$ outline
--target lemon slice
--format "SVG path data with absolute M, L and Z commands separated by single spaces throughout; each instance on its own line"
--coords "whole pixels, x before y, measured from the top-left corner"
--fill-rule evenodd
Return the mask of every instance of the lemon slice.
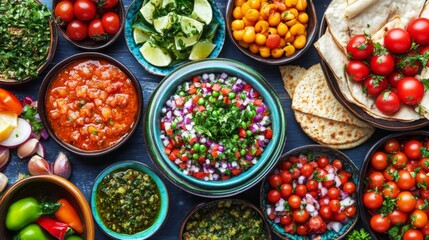
M 135 42 L 135 44 L 139 45 L 138 44 L 146 42 L 149 38 L 150 34 L 145 32 L 140 29 L 136 28 L 134 28 L 133 31 L 133 38 Z
M 7 112 L 0 112 L 0 119 L 2 119 L 15 128 L 18 126 L 18 115 L 13 113 Z
M 207 24 L 207 25 L 210 24 L 211 21 L 213 16 L 212 9 L 210 3 L 206 0 L 195 0 L 194 2 L 194 6 L 192 14 L 191 12 L 191 17 L 195 18 Z
M 7 121 L 0 118 L 0 142 L 8 138 L 12 132 L 15 127 L 8 123 Z
M 145 42 L 141 48 L 140 47 L 140 51 L 144 58 L 151 64 L 155 66 L 162 67 L 168 66 L 171 62 L 172 61 L 171 57 L 168 53 L 164 52 L 162 48 L 157 46 L 156 47 L 152 46 L 149 42 Z
M 198 60 L 206 58 L 209 56 L 216 46 L 216 45 L 210 42 L 199 42 L 195 44 L 192 49 L 189 58 L 189 60 Z
M 166 15 L 155 19 L 153 20 L 153 24 L 156 31 L 162 34 L 165 31 L 169 29 L 170 29 L 174 22 L 176 22 L 177 16 L 174 14 L 176 13 L 170 13 Z
M 182 31 L 186 36 L 190 36 L 197 35 L 201 34 L 203 30 L 204 24 L 192 18 L 184 16 L 182 16 L 179 18 Z
M 177 50 L 181 50 L 185 48 L 189 47 L 197 43 L 200 38 L 201 35 L 199 33 L 198 35 L 194 35 L 190 37 L 182 36 L 176 36 L 174 37 L 175 41 L 175 45 Z
M 153 24 L 153 15 L 155 11 L 156 7 L 158 7 L 160 4 L 162 0 L 151 0 L 145 4 L 140 10 L 141 13 L 145 19 L 148 23 Z

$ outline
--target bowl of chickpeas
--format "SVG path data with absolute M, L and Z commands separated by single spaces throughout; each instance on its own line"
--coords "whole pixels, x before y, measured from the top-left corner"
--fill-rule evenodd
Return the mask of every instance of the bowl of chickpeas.
M 228 35 L 237 48 L 246 55 L 260 62 L 273 65 L 282 65 L 295 60 L 303 54 L 310 46 L 316 35 L 317 25 L 317 18 L 315 8 L 312 0 L 290 0 L 278 1 L 256 0 L 229 0 L 227 5 L 226 16 Z

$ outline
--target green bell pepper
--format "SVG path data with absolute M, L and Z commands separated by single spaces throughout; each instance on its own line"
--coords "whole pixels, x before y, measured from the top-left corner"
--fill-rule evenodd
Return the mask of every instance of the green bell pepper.
M 70 236 L 65 239 L 66 240 L 84 240 L 80 237 L 75 235 L 71 236 Z
M 33 223 L 33 224 L 28 225 L 19 232 L 13 239 L 14 240 L 52 240 L 52 238 L 46 233 L 44 231 L 39 225 Z
M 53 214 L 57 211 L 60 206 L 60 203 L 39 203 L 35 198 L 31 197 L 27 197 L 19 200 L 13 203 L 9 208 L 6 217 L 6 227 L 10 230 L 17 231 L 22 229 L 29 224 L 35 222 L 40 216 L 45 215 Z

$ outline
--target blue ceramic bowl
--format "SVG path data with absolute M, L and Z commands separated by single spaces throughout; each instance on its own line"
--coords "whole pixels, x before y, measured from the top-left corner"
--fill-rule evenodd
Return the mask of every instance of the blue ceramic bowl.
M 227 59 L 206 59 L 201 61 L 193 62 L 183 65 L 164 78 L 153 93 L 150 98 L 145 116 L 145 122 L 144 124 L 146 144 L 149 153 L 153 162 L 170 181 L 177 186 L 193 194 L 206 197 L 223 197 L 237 194 L 253 186 L 260 181 L 275 164 L 276 160 L 280 155 L 286 141 L 286 119 L 283 107 L 277 94 L 262 75 L 251 68 L 241 63 Z M 229 75 L 238 77 L 252 86 L 263 98 L 271 113 L 273 137 L 258 160 L 258 162 L 248 170 L 227 180 L 215 181 L 208 181 L 200 180 L 184 174 L 173 161 L 169 160 L 168 156 L 164 152 L 164 147 L 160 137 L 161 133 L 160 124 L 160 120 L 161 110 L 164 106 L 167 100 L 176 90 L 178 85 L 191 80 L 193 76 L 200 75 L 204 73 L 226 73 Z
M 180 63 L 167 67 L 159 67 L 152 65 L 144 59 L 142 55 L 139 50 L 142 44 L 136 45 L 133 39 L 133 33 L 132 28 L 133 20 L 138 14 L 144 0 L 134 0 L 129 7 L 126 15 L 125 22 L 125 39 L 129 50 L 139 63 L 150 73 L 155 75 L 164 76 L 168 75 L 172 71 L 187 61 Z M 225 38 L 225 21 L 221 12 L 216 5 L 215 1 L 209 0 L 213 10 L 213 18 L 219 22 L 219 27 L 213 39 L 213 42 L 216 46 L 208 58 L 215 58 L 219 55 L 222 48 L 224 44 Z
M 343 169 L 347 170 L 352 175 L 350 180 L 354 182 L 357 190 L 359 187 L 359 171 L 355 164 L 344 154 L 340 151 L 327 146 L 317 145 L 308 145 L 296 148 L 284 154 L 278 159 L 278 164 L 292 156 L 298 156 L 302 154 L 311 154 L 314 156 L 327 156 L 332 163 L 332 159 L 339 159 L 343 165 Z M 270 187 L 268 179 L 274 170 L 267 175 L 261 186 L 260 197 L 260 207 L 264 213 L 264 216 L 266 220 L 271 227 L 272 231 L 282 239 L 293 240 L 303 240 L 310 239 L 309 236 L 301 236 L 297 234 L 290 234 L 285 232 L 284 228 L 280 223 L 276 223 L 267 216 L 265 208 L 268 205 L 267 196 Z M 324 233 L 320 235 L 320 240 L 337 240 L 341 239 L 349 233 L 355 226 L 358 220 L 359 212 L 356 213 L 356 214 L 347 224 L 343 225 L 339 232 L 328 230 Z M 357 203 L 358 196 L 357 191 L 354 195 L 356 202 L 356 208 L 358 208 Z
M 98 175 L 94 183 L 92 191 L 91 200 L 91 208 L 95 221 L 103 232 L 110 237 L 114 239 L 128 240 L 141 239 L 146 239 L 153 235 L 162 225 L 166 220 L 169 207 L 169 195 L 166 187 L 161 179 L 157 175 L 154 171 L 146 165 L 140 162 L 134 161 L 122 161 L 109 166 Z M 154 222 L 150 227 L 143 231 L 133 234 L 133 235 L 117 233 L 118 232 L 113 231 L 104 224 L 98 211 L 96 203 L 97 193 L 97 189 L 101 181 L 109 174 L 119 169 L 134 169 L 148 174 L 154 181 L 158 188 L 161 200 L 161 206 L 157 217 Z

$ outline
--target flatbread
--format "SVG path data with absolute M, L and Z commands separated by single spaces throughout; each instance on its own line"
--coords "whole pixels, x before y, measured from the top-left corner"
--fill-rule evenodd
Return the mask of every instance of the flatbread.
M 317 64 L 308 69 L 306 74 L 302 78 L 295 90 L 295 95 L 292 102 L 292 109 L 305 113 L 320 117 L 325 117 L 335 121 L 351 124 L 361 127 L 369 127 L 369 125 L 359 120 L 348 112 L 336 99 L 330 90 L 327 84 L 320 64 Z
M 429 2 L 427 2 L 424 7 L 420 15 L 420 17 L 422 17 L 429 18 Z
M 283 82 L 284 82 L 284 86 L 289 95 L 292 100 L 294 92 L 294 91 L 299 82 L 304 74 L 305 74 L 307 70 L 305 68 L 297 66 L 291 65 L 287 65 L 285 66 L 280 66 L 279 68 Z
M 372 135 L 373 134 L 369 134 L 362 138 L 357 141 L 349 143 L 341 144 L 327 144 L 320 142 L 317 143 L 328 146 L 333 148 L 340 149 L 348 149 L 356 147 L 362 144 L 368 140 Z
M 384 45 L 384 37 L 387 33 L 390 30 L 394 28 L 400 28 L 404 29 L 405 27 L 404 23 L 403 22 L 400 17 L 394 17 L 392 20 L 387 23 L 379 30 L 371 36 L 372 41 L 375 43 L 379 43 L 383 45 Z
M 391 12 L 390 13 L 389 19 L 395 16 L 400 16 L 402 22 L 403 22 L 404 26 L 407 26 L 410 21 L 420 15 L 425 5 L 426 0 L 394 0 L 391 5 L 390 8 Z
M 345 16 L 347 18 L 352 18 L 358 15 L 372 5 L 378 1 L 376 0 L 360 0 L 356 1 L 352 1 L 354 2 L 348 1 L 348 5 L 346 9 Z
M 315 141 L 324 144 L 336 145 L 352 143 L 356 142 L 363 138 L 366 138 L 372 135 L 374 131 L 374 128 L 368 127 L 358 127 L 354 125 L 325 118 L 312 115 L 295 110 L 294 112 L 296 120 L 300 125 L 303 131 L 311 138 Z

